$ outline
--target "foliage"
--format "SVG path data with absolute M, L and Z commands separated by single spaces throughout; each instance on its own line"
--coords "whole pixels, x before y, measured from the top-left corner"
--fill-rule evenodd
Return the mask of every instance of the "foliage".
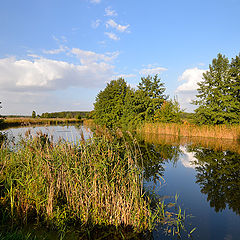
M 94 114 L 95 122 L 100 125 L 106 126 L 111 128 L 115 127 L 119 127 L 122 118 L 125 105 L 127 92 L 130 91 L 130 87 L 127 86 L 127 84 L 124 79 L 120 78 L 117 80 L 113 80 L 109 83 L 107 84 L 106 88 L 102 91 L 100 91 L 96 98 L 96 101 L 94 105 Z
M 32 113 L 32 118 L 36 118 L 36 112 L 34 110 Z
M 196 122 L 200 124 L 214 124 L 239 123 L 240 115 L 240 100 L 239 96 L 240 88 L 240 61 L 238 56 L 234 59 L 232 59 L 232 63 L 230 64 L 228 59 L 224 55 L 218 54 L 217 58 L 212 60 L 212 65 L 209 65 L 209 71 L 203 74 L 203 81 L 197 84 L 199 85 L 197 99 L 193 103 L 200 106 L 195 110 L 196 116 Z
M 239 203 L 240 195 L 240 161 L 239 163 L 240 155 L 230 151 L 222 151 L 216 150 L 209 148 L 205 148 L 193 147 L 189 149 L 194 153 L 196 160 L 195 164 L 197 164 L 196 170 L 197 172 L 196 179 L 201 188 L 201 192 L 207 195 L 207 199 L 210 203 L 210 206 L 214 208 L 216 212 L 224 210 L 227 206 L 239 215 L 240 215 L 240 207 Z
M 181 120 L 180 116 L 181 112 L 179 104 L 175 98 L 174 100 L 164 101 L 160 109 L 157 109 L 157 110 L 154 116 L 154 121 L 157 122 L 165 122 L 165 123 L 169 122 L 173 122 L 177 123 L 181 121 Z
M 166 100 L 169 98 L 164 94 L 165 88 L 157 74 L 153 77 L 150 76 L 142 77 L 137 89 L 133 89 L 128 86 L 124 79 L 113 80 L 107 85 L 105 89 L 98 94 L 94 107 L 94 118 L 96 123 L 100 125 L 104 125 L 111 128 L 120 127 L 134 127 L 147 121 L 154 122 L 152 121 L 175 122 L 180 121 L 180 109 L 176 100 Z
M 87 117 L 86 116 L 90 113 L 86 111 L 65 111 L 63 112 L 57 112 L 49 113 L 47 112 L 42 114 L 41 117 L 42 118 L 67 118 L 67 116 L 70 118 L 76 118 L 77 115 L 81 116 L 81 118 Z

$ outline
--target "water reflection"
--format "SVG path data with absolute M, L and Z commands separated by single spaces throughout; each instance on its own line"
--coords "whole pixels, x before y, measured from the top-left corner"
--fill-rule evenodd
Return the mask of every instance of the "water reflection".
M 202 193 L 207 195 L 207 200 L 210 202 L 210 206 L 214 208 L 216 212 L 222 211 L 227 206 L 240 216 L 240 156 L 240 154 L 229 151 L 218 151 L 213 149 L 209 149 L 201 147 L 189 147 L 189 151 L 193 152 L 195 160 L 196 168 L 196 182 L 200 185 Z
M 206 194 L 211 207 L 217 212 L 224 210 L 227 206 L 238 215 L 240 215 L 240 146 L 238 142 L 214 139 L 192 138 L 180 138 L 169 135 L 144 135 L 139 138 L 146 140 L 141 142 L 141 148 L 144 158 L 145 178 L 148 180 L 158 178 L 158 174 L 164 177 L 165 166 L 166 162 L 172 162 L 174 166 L 179 160 L 184 167 L 195 169 L 196 182 L 200 187 L 201 193 Z

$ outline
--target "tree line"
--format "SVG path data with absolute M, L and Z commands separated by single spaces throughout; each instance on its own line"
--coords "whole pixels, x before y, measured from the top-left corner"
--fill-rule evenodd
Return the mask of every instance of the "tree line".
M 170 99 L 165 93 L 165 87 L 158 75 L 153 76 L 142 77 L 140 83 L 138 84 L 137 89 L 131 88 L 123 78 L 121 78 L 114 80 L 107 84 L 106 88 L 97 95 L 95 104 L 94 105 L 94 119 L 97 124 L 104 125 L 110 128 L 124 126 L 133 126 L 139 123 L 146 121 L 159 122 L 157 121 L 168 122 L 179 122 L 181 110 L 179 105 L 176 99 Z
M 94 106 L 94 119 L 97 124 L 104 125 L 108 127 L 133 126 L 143 122 L 181 122 L 181 117 L 191 117 L 196 124 L 209 124 L 213 125 L 222 124 L 239 124 L 240 120 L 240 54 L 234 58 L 230 62 L 228 58 L 221 54 L 216 57 L 209 66 L 209 70 L 204 73 L 201 80 L 198 84 L 196 99 L 191 103 L 197 106 L 194 114 L 188 115 L 182 111 L 176 98 L 170 99 L 165 93 L 165 89 L 164 84 L 157 75 L 153 76 L 142 77 L 136 89 L 131 88 L 123 78 L 110 81 L 104 90 L 100 91 L 96 98 Z

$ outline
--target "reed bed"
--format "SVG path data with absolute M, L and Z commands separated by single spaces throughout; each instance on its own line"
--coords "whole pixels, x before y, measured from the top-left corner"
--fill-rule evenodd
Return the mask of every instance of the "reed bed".
M 227 125 L 216 125 L 218 126 L 204 125 L 200 126 L 186 123 L 187 124 L 167 123 L 146 123 L 137 131 L 139 132 L 151 134 L 166 134 L 173 135 L 181 137 L 204 137 L 211 138 L 226 139 L 239 140 L 240 138 L 240 126 L 238 125 L 229 126 Z
M 46 134 L 33 137 L 29 135 L 22 139 L 13 149 L 3 145 L 0 152 L 0 221 L 7 222 L 2 218 L 8 218 L 13 222 L 20 222 L 24 224 L 31 222 L 44 222 L 48 224 L 52 224 L 58 228 L 70 223 L 77 223 L 81 226 L 91 225 L 106 226 L 129 226 L 137 232 L 152 231 L 157 224 L 165 225 L 178 235 L 183 225 L 184 215 L 178 212 L 175 214 L 166 212 L 167 206 L 162 202 L 153 202 L 143 190 L 142 168 L 139 164 L 140 153 L 137 146 L 126 141 L 120 131 L 114 136 L 106 132 L 87 141 L 83 140 L 75 144 L 64 142 L 52 143 Z
M 240 154 L 240 142 L 230 139 L 218 139 L 214 138 L 196 137 L 180 137 L 175 135 L 159 134 L 154 134 L 144 133 L 138 136 L 140 137 L 140 138 L 149 143 L 159 144 L 176 145 L 190 145 L 194 147 L 195 146 L 201 146 L 206 148 L 210 148 L 219 151 L 226 151 L 226 150 L 234 152 Z
M 5 121 L 1 124 L 1 128 L 5 128 L 17 126 L 21 126 L 38 125 L 48 125 L 65 124 L 82 123 L 82 120 L 74 119 L 74 118 L 72 119 L 54 118 L 25 118 L 21 117 L 23 118 L 7 118 L 3 120 Z

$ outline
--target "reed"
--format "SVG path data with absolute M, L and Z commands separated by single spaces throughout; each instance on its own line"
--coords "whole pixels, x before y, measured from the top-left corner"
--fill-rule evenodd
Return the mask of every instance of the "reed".
M 29 135 L 20 141 L 13 149 L 2 146 L 0 153 L 0 206 L 1 216 L 7 216 L 11 221 L 26 224 L 30 222 L 44 222 L 55 226 L 60 229 L 67 224 L 76 222 L 83 226 L 91 225 L 96 226 L 130 226 L 135 232 L 152 231 L 157 224 L 166 225 L 172 229 L 179 228 L 184 218 L 179 212 L 171 214 L 171 219 L 166 213 L 167 206 L 162 202 L 153 203 L 151 199 L 143 190 L 142 168 L 138 163 L 141 155 L 136 145 L 126 142 L 122 132 L 118 131 L 116 135 L 112 135 L 107 130 L 102 131 L 98 130 L 99 135 L 87 141 L 84 139 L 76 144 L 65 142 L 52 143 L 46 134 L 33 137 Z
M 201 126 L 185 123 L 187 124 L 167 123 L 145 123 L 142 127 L 138 129 L 138 132 L 146 133 L 151 134 L 166 134 L 173 135 L 181 137 L 205 137 L 209 138 L 228 139 L 239 140 L 240 138 L 240 126 L 238 125 L 234 125 L 230 126 L 226 125 L 218 125 L 214 126 L 208 125 L 201 125 Z
M 1 123 L 1 128 L 5 128 L 17 126 L 21 126 L 38 125 L 49 125 L 54 124 L 52 125 L 61 124 L 69 124 L 78 123 L 82 123 L 82 120 L 74 119 L 75 118 L 71 119 L 55 118 L 6 118 L 2 124 Z

